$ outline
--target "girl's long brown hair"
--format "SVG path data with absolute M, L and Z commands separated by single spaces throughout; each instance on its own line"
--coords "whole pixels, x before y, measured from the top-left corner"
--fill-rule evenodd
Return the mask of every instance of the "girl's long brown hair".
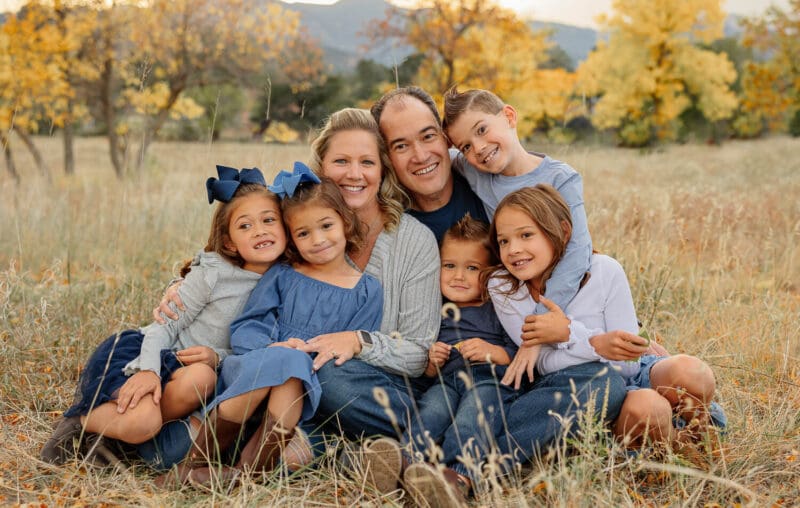
M 498 259 L 501 259 L 499 245 L 497 239 L 496 219 L 503 209 L 512 207 L 526 214 L 539 228 L 550 243 L 554 251 L 553 260 L 542 275 L 542 282 L 541 293 L 544 293 L 546 282 L 558 262 L 562 258 L 571 235 L 572 225 L 570 209 L 558 191 L 550 185 L 544 184 L 538 184 L 534 187 L 527 187 L 516 191 L 506 196 L 499 204 L 495 212 L 490 231 L 490 238 L 491 246 Z M 487 270 L 493 276 L 507 281 L 509 289 L 501 292 L 510 296 L 516 292 L 525 281 L 521 281 L 512 275 L 502 263 Z
M 230 240 L 229 231 L 231 215 L 239 200 L 249 195 L 259 194 L 272 200 L 280 210 L 280 202 L 277 196 L 262 185 L 254 183 L 241 184 L 229 202 L 220 202 L 215 210 L 207 243 L 204 248 L 204 252 L 215 252 L 234 265 L 240 267 L 244 266 L 245 261 L 238 252 L 230 250 L 226 245 Z M 189 273 L 192 260 L 187 260 L 180 271 L 180 276 L 184 277 Z
M 337 185 L 330 179 L 326 177 L 321 177 L 321 184 L 303 184 L 295 190 L 293 196 L 285 198 L 281 201 L 281 210 L 287 235 L 289 239 L 285 252 L 286 259 L 291 263 L 304 263 L 303 259 L 293 242 L 289 223 L 290 223 L 293 211 L 302 206 L 313 204 L 333 209 L 343 220 L 346 243 L 346 252 L 351 253 L 356 251 L 363 245 L 364 237 L 363 227 L 355 213 L 346 203 Z

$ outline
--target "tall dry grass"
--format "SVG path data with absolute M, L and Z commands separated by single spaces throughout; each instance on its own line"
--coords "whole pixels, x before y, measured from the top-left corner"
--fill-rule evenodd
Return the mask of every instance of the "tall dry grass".
M 534 147 L 570 163 L 582 173 L 590 227 L 596 249 L 616 257 L 626 268 L 641 320 L 661 337 L 668 350 L 698 355 L 712 365 L 718 378 L 718 395 L 731 423 L 720 454 L 708 472 L 696 471 L 674 457 L 658 463 L 626 455 L 611 441 L 587 431 L 572 444 L 571 453 L 561 446 L 501 492 L 478 498 L 478 504 L 582 506 L 685 505 L 800 506 L 800 248 L 800 141 L 785 137 L 759 141 L 727 143 L 720 147 L 693 145 L 673 146 L 649 153 L 592 147 Z M 18 188 L 5 173 L 0 173 L 0 391 L 0 504 L 75 505 L 102 502 L 126 505 L 181 505 L 199 502 L 225 505 L 402 504 L 400 494 L 382 498 L 331 462 L 293 478 L 276 477 L 266 484 L 250 482 L 231 492 L 159 491 L 146 471 L 98 471 L 79 465 L 59 469 L 39 462 L 38 453 L 57 414 L 69 405 L 80 366 L 99 341 L 114 331 L 148 322 L 151 310 L 178 263 L 203 246 L 211 211 L 205 200 L 203 184 L 216 163 L 260 167 L 270 174 L 307 155 L 307 148 L 238 144 L 156 144 L 143 172 L 120 182 L 112 174 L 102 139 L 80 139 L 77 145 L 77 175 L 48 184 L 29 171 Z M 58 167 L 60 147 L 57 139 L 38 139 L 52 167 Z M 19 167 L 35 167 L 20 153 Z

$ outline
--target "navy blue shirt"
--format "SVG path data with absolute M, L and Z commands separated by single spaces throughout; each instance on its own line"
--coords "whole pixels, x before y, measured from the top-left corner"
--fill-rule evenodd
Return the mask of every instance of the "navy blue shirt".
M 416 210 L 407 210 L 408 213 L 432 230 L 439 244 L 446 231 L 468 213 L 475 219 L 488 223 L 488 219 L 482 202 L 472 190 L 464 177 L 453 171 L 453 193 L 449 202 L 441 208 L 428 212 Z
M 437 340 L 454 346 L 462 341 L 473 338 L 480 338 L 491 344 L 503 347 L 512 359 L 516 353 L 518 347 L 508 336 L 496 315 L 491 300 L 479 306 L 467 307 L 460 307 L 460 321 L 455 321 L 450 317 L 443 318 L 438 339 Z M 449 374 L 465 368 L 465 360 L 457 349 L 453 348 L 447 361 L 441 370 L 442 374 Z

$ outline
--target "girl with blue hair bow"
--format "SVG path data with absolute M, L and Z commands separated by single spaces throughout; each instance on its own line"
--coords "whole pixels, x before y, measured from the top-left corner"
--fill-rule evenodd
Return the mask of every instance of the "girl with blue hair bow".
M 253 291 L 241 315 L 231 324 L 231 343 L 234 353 L 223 364 L 217 396 L 206 409 L 206 420 L 186 459 L 176 470 L 176 478 L 180 483 L 210 484 L 217 473 L 222 480 L 235 480 L 243 472 L 264 473 L 274 468 L 294 434 L 296 425 L 314 415 L 320 401 L 321 389 L 314 366 L 314 357 L 319 356 L 341 363 L 348 359 L 345 351 L 328 350 L 310 354 L 301 350 L 307 340 L 324 333 L 376 329 L 381 323 L 384 291 L 377 279 L 356 269 L 348 262 L 347 254 L 357 250 L 363 239 L 362 225 L 344 199 L 337 185 L 327 178 L 320 179 L 303 163 L 295 163 L 294 172 L 280 172 L 270 189 L 281 197 L 281 208 L 287 233 L 291 240 L 286 252 L 287 262 L 274 265 L 264 276 Z M 259 427 L 242 448 L 234 467 L 214 468 L 216 450 L 228 450 L 252 419 L 260 421 Z
M 75 403 L 67 410 L 41 452 L 41 459 L 51 463 L 62 464 L 74 457 L 104 448 L 98 438 L 104 436 L 135 445 L 142 445 L 158 434 L 164 423 L 185 417 L 201 406 L 215 388 L 219 364 L 231 351 L 229 325 L 242 309 L 249 294 L 261 277 L 284 253 L 286 241 L 278 199 L 268 188 L 259 169 L 235 169 L 217 165 L 219 178 L 209 178 L 206 183 L 209 202 L 220 201 L 214 214 L 207 245 L 183 270 L 185 277 L 180 292 L 185 309 L 178 320 L 114 334 L 101 343 L 89 359 L 80 377 Z

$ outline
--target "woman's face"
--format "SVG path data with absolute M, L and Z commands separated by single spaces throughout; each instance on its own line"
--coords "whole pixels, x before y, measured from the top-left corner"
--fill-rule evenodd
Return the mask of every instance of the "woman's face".
M 373 134 L 367 131 L 359 130 L 350 130 L 337 133 L 331 137 L 327 151 L 322 158 L 322 171 L 323 175 L 332 179 L 338 186 L 348 206 L 357 212 L 370 210 L 376 208 L 378 204 L 378 194 L 381 182 L 381 161 L 377 142 Z

